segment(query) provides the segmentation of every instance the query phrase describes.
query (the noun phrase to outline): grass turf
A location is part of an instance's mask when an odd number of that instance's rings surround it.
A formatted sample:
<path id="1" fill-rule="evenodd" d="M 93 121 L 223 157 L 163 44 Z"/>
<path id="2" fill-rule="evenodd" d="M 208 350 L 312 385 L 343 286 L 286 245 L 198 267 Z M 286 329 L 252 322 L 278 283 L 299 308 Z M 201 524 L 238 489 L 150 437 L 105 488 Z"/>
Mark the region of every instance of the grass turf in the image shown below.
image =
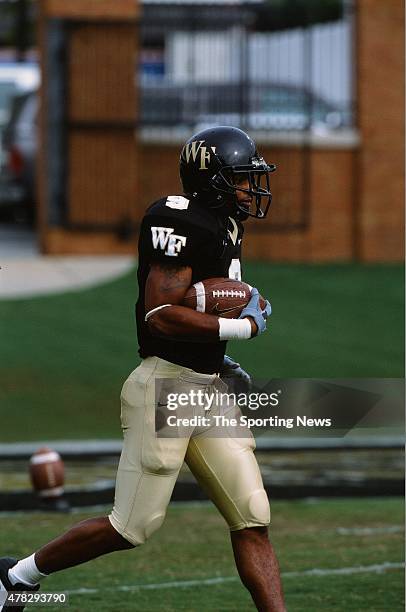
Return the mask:
<path id="1" fill-rule="evenodd" d="M 70 438 L 109 437 L 118 435 L 119 394 L 123 380 L 138 363 L 137 344 L 134 322 L 134 306 L 137 291 L 135 273 L 133 272 L 118 280 L 89 290 L 35 299 L 0 301 L 0 417 L 3 424 L 0 441 Z M 231 342 L 228 351 L 252 374 L 262 379 L 285 377 L 345 378 L 356 377 L 402 377 L 404 370 L 403 267 L 399 265 L 277 265 L 249 262 L 244 267 L 244 277 L 272 300 L 273 308 L 269 332 L 250 342 Z"/>
<path id="2" fill-rule="evenodd" d="M 198 612 L 204 609 L 213 612 L 254 610 L 249 595 L 237 580 L 212 585 L 198 584 L 176 588 L 119 590 L 123 587 L 176 581 L 201 580 L 222 577 L 236 577 L 228 535 L 223 520 L 211 505 L 170 505 L 167 518 L 161 530 L 152 536 L 146 545 L 137 550 L 118 553 L 100 558 L 91 563 L 50 576 L 42 586 L 48 592 L 93 589 L 97 591 L 70 594 L 69 612 L 99 611 L 172 612 L 183 610 Z M 274 502 L 271 537 L 277 552 L 283 574 L 319 568 L 324 570 L 403 562 L 403 534 L 394 530 L 386 532 L 381 528 L 397 526 L 403 524 L 403 499 L 364 499 L 282 502 Z M 292 612 L 359 611 L 377 612 L 390 610 L 394 612 L 403 610 L 403 570 L 393 569 L 378 574 L 373 572 L 318 576 L 314 575 L 286 576 L 284 582 L 288 611 Z M 4 554 L 24 556 L 74 523 L 90 515 L 67 516 L 44 514 L 18 514 L 1 517 L 0 547 Z M 370 533 L 342 535 L 336 530 L 340 528 L 371 528 Z M 51 612 L 62 607 L 46 607 Z"/>

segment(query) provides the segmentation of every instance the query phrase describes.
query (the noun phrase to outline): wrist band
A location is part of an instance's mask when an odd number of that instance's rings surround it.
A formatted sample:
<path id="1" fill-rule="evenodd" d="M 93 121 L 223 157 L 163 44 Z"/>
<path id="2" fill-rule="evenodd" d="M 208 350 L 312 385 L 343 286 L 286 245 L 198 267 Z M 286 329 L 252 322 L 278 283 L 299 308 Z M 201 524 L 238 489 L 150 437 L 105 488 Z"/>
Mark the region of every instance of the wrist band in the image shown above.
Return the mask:
<path id="1" fill-rule="evenodd" d="M 250 321 L 246 318 L 240 319 L 228 319 L 220 317 L 218 320 L 219 322 L 219 337 L 221 341 L 227 340 L 238 339 L 247 339 L 251 338 L 252 330 Z"/>
<path id="2" fill-rule="evenodd" d="M 147 313 L 146 312 L 145 318 L 144 320 L 146 321 L 156 312 L 166 307 L 173 306 L 170 304 L 166 304 L 159 306 L 151 310 Z"/>

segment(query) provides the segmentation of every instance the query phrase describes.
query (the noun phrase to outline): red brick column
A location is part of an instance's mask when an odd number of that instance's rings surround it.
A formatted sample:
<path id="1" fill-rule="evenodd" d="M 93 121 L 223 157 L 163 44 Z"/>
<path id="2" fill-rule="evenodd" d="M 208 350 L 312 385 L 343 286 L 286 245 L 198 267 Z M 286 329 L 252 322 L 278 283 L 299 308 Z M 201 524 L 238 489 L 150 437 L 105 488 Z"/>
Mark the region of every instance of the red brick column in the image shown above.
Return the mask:
<path id="1" fill-rule="evenodd" d="M 404 89 L 404 0 L 357 0 L 357 59 L 358 117 L 361 139 L 358 170 L 359 206 L 358 214 L 359 256 L 363 261 L 398 261 L 404 258 Z"/>

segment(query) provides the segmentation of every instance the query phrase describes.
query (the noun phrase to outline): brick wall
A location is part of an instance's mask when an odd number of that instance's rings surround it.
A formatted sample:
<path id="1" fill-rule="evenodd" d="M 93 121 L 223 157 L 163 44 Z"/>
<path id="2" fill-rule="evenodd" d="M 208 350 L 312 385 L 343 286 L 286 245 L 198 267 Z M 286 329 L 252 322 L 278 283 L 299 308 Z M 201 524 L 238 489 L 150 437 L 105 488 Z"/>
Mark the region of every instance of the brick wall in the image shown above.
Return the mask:
<path id="1" fill-rule="evenodd" d="M 357 51 L 358 71 L 358 107 L 361 144 L 357 177 L 359 200 L 358 230 L 359 234 L 359 258 L 365 261 L 395 261 L 403 259 L 404 249 L 404 54 L 404 0 L 357 0 L 358 15 Z"/>
<path id="2" fill-rule="evenodd" d="M 272 178 L 274 198 L 269 220 L 248 222 L 245 251 L 247 257 L 287 261 L 315 262 L 358 259 L 362 261 L 403 261 L 404 243 L 403 199 L 404 192 L 404 0 L 355 0 L 356 16 L 356 67 L 357 111 L 360 142 L 358 147 L 308 146 L 305 152 L 302 146 L 260 144 L 259 149 L 269 161 L 278 164 L 278 171 Z M 114 222 L 126 218 L 138 222 L 150 202 L 166 193 L 179 193 L 178 161 L 181 144 L 156 145 L 136 142 L 132 130 L 125 132 L 103 130 L 80 135 L 72 129 L 70 144 L 71 161 L 68 184 L 68 219 L 73 222 Z M 76 53 L 70 66 L 71 94 L 70 107 L 71 119 L 131 120 L 136 108 L 136 92 L 132 90 L 132 62 L 135 56 L 136 37 L 130 34 L 125 42 L 121 36 L 114 40 L 112 25 L 105 26 L 113 37 L 100 36 L 99 22 L 97 40 L 89 44 L 89 34 L 94 30 L 92 25 L 84 26 L 75 43 L 84 55 L 88 46 L 92 54 L 98 48 L 102 60 L 95 63 L 102 67 L 108 64 L 103 59 L 110 39 L 109 55 L 114 56 L 109 74 L 92 86 L 84 99 L 82 95 L 95 73 L 88 61 L 87 68 Z M 46 217 L 46 167 L 42 161 L 41 195 L 39 215 L 43 249 L 48 253 L 83 252 L 105 253 L 114 252 L 135 252 L 135 236 L 124 242 L 112 231 L 93 233 L 47 226 Z M 83 15 L 98 22 L 101 14 L 108 20 L 119 15 L 126 19 L 133 19 L 137 12 L 134 0 L 88 0 L 80 4 Z M 44 49 L 45 15 L 72 18 L 72 11 L 79 6 L 76 0 L 43 0 L 40 4 L 42 11 L 42 44 Z M 124 82 L 126 73 L 131 86 L 116 96 L 117 80 Z M 306 200 L 306 209 L 302 210 L 303 194 Z M 90 156 L 94 162 L 90 167 L 86 160 Z"/>

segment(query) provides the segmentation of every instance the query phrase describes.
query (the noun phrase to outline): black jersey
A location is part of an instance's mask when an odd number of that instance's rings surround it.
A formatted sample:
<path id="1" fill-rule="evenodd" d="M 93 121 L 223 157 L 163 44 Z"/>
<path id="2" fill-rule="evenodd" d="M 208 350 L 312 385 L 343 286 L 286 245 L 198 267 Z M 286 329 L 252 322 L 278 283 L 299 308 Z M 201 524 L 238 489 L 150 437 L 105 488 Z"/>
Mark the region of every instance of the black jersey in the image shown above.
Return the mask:
<path id="1" fill-rule="evenodd" d="M 229 277 L 241 280 L 241 267 L 240 262 L 243 225 L 234 218 L 217 216 L 215 212 L 181 196 L 169 196 L 159 200 L 150 206 L 142 221 L 139 239 L 139 262 L 138 273 L 139 297 L 136 308 L 136 318 L 140 357 L 156 356 L 171 362 L 188 367 L 198 372 L 209 373 L 218 372 L 224 357 L 226 342 L 199 343 L 195 342 L 178 342 L 170 338 L 159 338 L 151 334 L 145 321 L 145 286 L 151 264 L 157 262 L 192 267 L 192 284 L 208 278 L 217 277 Z"/>

